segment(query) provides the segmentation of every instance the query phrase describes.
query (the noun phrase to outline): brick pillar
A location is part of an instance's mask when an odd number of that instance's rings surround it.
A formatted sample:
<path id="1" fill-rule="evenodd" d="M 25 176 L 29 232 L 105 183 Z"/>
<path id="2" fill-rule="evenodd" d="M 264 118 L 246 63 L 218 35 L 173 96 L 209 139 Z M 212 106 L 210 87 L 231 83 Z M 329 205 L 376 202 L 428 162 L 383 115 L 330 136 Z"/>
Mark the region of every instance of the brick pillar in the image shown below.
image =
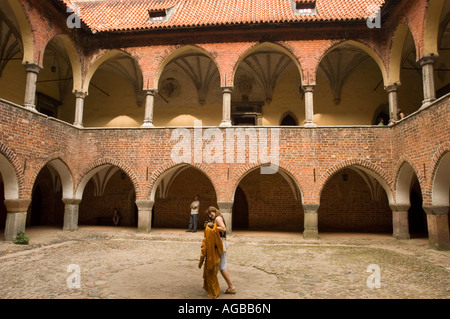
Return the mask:
<path id="1" fill-rule="evenodd" d="M 152 210 L 154 203 L 154 201 L 146 200 L 136 200 L 136 204 L 138 209 L 138 232 L 149 233 L 150 233 L 151 229 L 152 215 Z"/>
<path id="2" fill-rule="evenodd" d="M 306 86 L 304 87 L 305 99 L 305 117 L 306 115 L 305 123 L 304 127 L 317 127 L 317 126 L 314 122 L 314 117 L 313 119 L 314 113 L 314 102 L 313 98 L 315 86 L 309 85 L 311 86 Z"/>
<path id="3" fill-rule="evenodd" d="M 27 212 L 30 202 L 31 204 L 31 199 L 17 199 L 13 200 L 5 200 L 4 202 L 7 212 L 7 216 L 5 228 L 5 241 L 13 241 L 16 236 L 18 231 L 25 231 Z"/>
<path id="4" fill-rule="evenodd" d="M 321 204 L 303 204 L 304 214 L 304 230 L 303 234 L 305 239 L 318 239 L 318 209 L 320 205 Z"/>
<path id="5" fill-rule="evenodd" d="M 232 233 L 232 214 L 233 202 L 218 202 L 218 207 L 220 212 L 224 218 L 226 225 L 227 231 L 227 235 L 231 235 Z"/>
<path id="6" fill-rule="evenodd" d="M 223 112 L 222 123 L 221 121 L 220 127 L 230 127 L 232 126 L 231 119 L 231 99 L 232 87 L 224 87 L 222 88 L 223 92 Z"/>
<path id="7" fill-rule="evenodd" d="M 436 56 L 425 56 L 419 61 L 422 68 L 423 86 L 424 100 L 422 106 L 424 108 L 435 100 L 436 100 L 436 95 L 434 77 L 434 65 L 436 60 Z"/>
<path id="8" fill-rule="evenodd" d="M 441 250 L 450 250 L 450 240 L 448 220 L 448 216 L 449 206 L 423 206 L 423 208 L 427 214 L 428 233 L 430 246 L 436 249 Z"/>
<path id="9" fill-rule="evenodd" d="M 409 227 L 408 212 L 410 205 L 391 205 L 393 216 L 393 237 L 397 239 L 410 239 Z"/>
<path id="10" fill-rule="evenodd" d="M 37 78 L 38 74 L 41 69 L 39 66 L 33 63 L 25 63 L 24 66 L 26 70 L 26 85 L 24 102 L 24 106 L 29 109 L 35 111 L 36 109 L 35 101 L 36 95 L 36 90 Z"/>
<path id="11" fill-rule="evenodd" d="M 155 91 L 153 90 L 146 90 L 145 111 L 144 122 L 142 126 L 143 127 L 154 127 L 153 122 L 154 103 L 154 99 Z"/>
<path id="12" fill-rule="evenodd" d="M 394 84 L 385 88 L 386 92 L 388 93 L 389 105 L 389 110 L 390 116 L 389 125 L 393 125 L 398 119 L 398 84 Z"/>
<path id="13" fill-rule="evenodd" d="M 75 92 L 76 101 L 75 114 L 75 119 L 73 125 L 79 127 L 83 127 L 83 118 L 84 102 L 87 95 L 87 93 L 79 92 Z"/>
<path id="14" fill-rule="evenodd" d="M 63 198 L 62 200 L 65 205 L 64 212 L 64 221 L 63 230 L 66 231 L 74 231 L 78 230 L 79 205 L 81 201 L 80 199 L 65 199 Z"/>

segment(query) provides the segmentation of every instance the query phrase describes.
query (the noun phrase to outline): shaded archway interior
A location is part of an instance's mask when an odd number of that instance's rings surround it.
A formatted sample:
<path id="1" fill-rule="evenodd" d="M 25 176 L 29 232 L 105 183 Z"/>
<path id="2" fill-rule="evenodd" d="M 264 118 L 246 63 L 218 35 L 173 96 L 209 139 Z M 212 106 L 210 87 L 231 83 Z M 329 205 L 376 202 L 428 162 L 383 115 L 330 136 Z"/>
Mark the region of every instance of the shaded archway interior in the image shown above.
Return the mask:
<path id="1" fill-rule="evenodd" d="M 273 231 L 280 231 L 299 232 L 303 231 L 303 209 L 300 191 L 290 176 L 281 170 L 274 174 L 261 174 L 261 170 L 258 168 L 247 173 L 242 179 L 236 189 L 234 197 L 233 214 L 233 229 L 244 230 Z"/>
<path id="2" fill-rule="evenodd" d="M 128 175 L 118 167 L 111 165 L 103 165 L 100 169 L 96 169 L 94 174 L 91 176 L 84 189 L 82 199 L 79 208 L 79 225 L 87 225 L 114 226 L 113 217 L 114 209 L 117 209 L 121 214 L 118 226 L 134 227 L 137 226 L 137 211 L 135 203 L 136 199 L 135 190 L 132 182 Z"/>
<path id="3" fill-rule="evenodd" d="M 318 212 L 318 226 L 320 232 L 343 232 L 392 233 L 392 210 L 390 209 L 388 197 L 384 189 L 376 179 L 365 171 L 357 167 L 349 167 L 341 170 L 334 174 L 327 182 L 322 190 L 321 201 Z"/>
<path id="4" fill-rule="evenodd" d="M 195 196 L 199 194 L 199 201 L 200 203 L 198 221 L 198 229 L 201 230 L 208 217 L 204 213 L 206 209 L 211 206 L 218 208 L 216 192 L 213 185 L 207 176 L 200 170 L 188 164 L 177 166 L 165 172 L 164 176 L 159 179 L 154 196 L 154 202 L 152 218 L 152 227 L 159 228 L 165 228 L 186 229 L 188 228 L 191 211 L 190 206 L 193 201 Z"/>

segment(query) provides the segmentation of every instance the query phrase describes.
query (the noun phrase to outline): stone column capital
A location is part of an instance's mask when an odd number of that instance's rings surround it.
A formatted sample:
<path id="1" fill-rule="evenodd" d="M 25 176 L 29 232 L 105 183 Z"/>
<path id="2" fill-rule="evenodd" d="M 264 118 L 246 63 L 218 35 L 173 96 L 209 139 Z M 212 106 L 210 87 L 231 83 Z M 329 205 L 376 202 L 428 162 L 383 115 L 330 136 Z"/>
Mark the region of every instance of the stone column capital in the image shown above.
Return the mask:
<path id="1" fill-rule="evenodd" d="M 217 203 L 219 207 L 218 206 L 219 210 L 232 210 L 233 204 L 233 202 L 231 201 L 229 202 L 219 202 Z"/>
<path id="2" fill-rule="evenodd" d="M 147 95 L 154 95 L 152 96 L 156 95 L 156 90 L 154 89 L 144 89 L 144 93 Z"/>
<path id="3" fill-rule="evenodd" d="M 449 206 L 423 206 L 424 211 L 428 214 L 433 215 L 443 215 L 448 214 L 449 210 Z"/>
<path id="4" fill-rule="evenodd" d="M 303 203 L 302 205 L 305 212 L 306 213 L 316 213 L 319 208 L 320 204 L 318 203 Z"/>
<path id="5" fill-rule="evenodd" d="M 29 206 L 31 202 L 31 199 L 6 199 L 5 201 L 4 199 L 4 204 L 8 213 L 14 213 L 27 212 Z"/>
<path id="6" fill-rule="evenodd" d="M 148 200 L 136 200 L 135 202 L 138 208 L 138 210 L 151 210 L 154 204 L 154 201 Z"/>
<path id="7" fill-rule="evenodd" d="M 85 99 L 88 95 L 88 93 L 84 92 L 75 91 L 74 94 L 76 98 L 78 98 Z"/>
<path id="8" fill-rule="evenodd" d="M 433 55 L 426 55 L 428 56 L 423 56 L 423 57 L 419 59 L 419 63 L 421 67 L 425 66 L 426 65 L 433 64 L 437 61 L 438 57 L 439 56 Z"/>
<path id="9" fill-rule="evenodd" d="M 393 204 L 389 205 L 392 211 L 400 212 L 403 211 L 408 211 L 410 207 L 410 204 Z"/>
<path id="10" fill-rule="evenodd" d="M 30 63 L 26 62 L 22 64 L 25 68 L 26 72 L 29 72 L 37 74 L 43 69 L 38 65 L 34 63 Z"/>
<path id="11" fill-rule="evenodd" d="M 401 85 L 400 83 L 396 83 L 389 85 L 385 87 L 385 91 L 388 93 L 394 92 L 398 92 L 398 90 Z"/>
<path id="12" fill-rule="evenodd" d="M 314 85 L 307 85 L 302 87 L 304 92 L 306 93 L 307 92 L 315 93 L 314 92 L 316 86 Z"/>
<path id="13" fill-rule="evenodd" d="M 232 92 L 234 88 L 233 86 L 224 86 L 226 87 L 221 87 L 223 93 L 232 93 Z"/>
<path id="14" fill-rule="evenodd" d="M 79 205 L 81 203 L 81 199 L 69 198 L 63 198 L 62 200 L 65 205 Z"/>

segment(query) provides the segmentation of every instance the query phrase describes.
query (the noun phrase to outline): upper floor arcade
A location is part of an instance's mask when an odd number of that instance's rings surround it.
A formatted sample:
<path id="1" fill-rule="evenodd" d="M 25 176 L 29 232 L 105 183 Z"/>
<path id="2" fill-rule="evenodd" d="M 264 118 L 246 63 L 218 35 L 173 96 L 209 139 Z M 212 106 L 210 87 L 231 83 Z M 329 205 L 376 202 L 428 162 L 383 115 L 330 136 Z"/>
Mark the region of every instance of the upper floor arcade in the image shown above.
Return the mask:
<path id="1" fill-rule="evenodd" d="M 138 32 L 93 31 L 85 14 L 80 28 L 70 28 L 68 22 L 72 16 L 69 10 L 58 1 L 9 0 L 1 3 L 1 31 L 0 97 L 80 127 L 152 127 L 193 126 L 196 120 L 207 126 L 249 125 L 266 126 L 292 125 L 303 126 L 379 125 L 381 118 L 386 125 L 412 113 L 450 91 L 449 53 L 450 41 L 450 1 L 383 1 L 381 28 L 369 28 L 366 19 L 360 18 L 350 22 L 335 21 L 321 22 L 258 23 L 240 26 L 218 25 L 187 30 L 175 26 L 161 30 L 145 30 Z"/>

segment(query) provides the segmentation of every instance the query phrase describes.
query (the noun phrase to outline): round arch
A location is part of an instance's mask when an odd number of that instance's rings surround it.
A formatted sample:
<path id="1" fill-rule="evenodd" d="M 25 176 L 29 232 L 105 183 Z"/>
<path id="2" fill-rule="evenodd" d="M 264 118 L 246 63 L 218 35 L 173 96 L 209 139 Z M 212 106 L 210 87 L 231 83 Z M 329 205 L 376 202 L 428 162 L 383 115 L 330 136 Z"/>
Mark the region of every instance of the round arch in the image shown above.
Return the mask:
<path id="1" fill-rule="evenodd" d="M 441 15 L 445 4 L 445 0 L 435 0 L 428 2 L 428 7 L 425 19 L 424 32 L 424 49 L 423 56 L 435 55 L 439 55 L 438 41 L 439 33 L 439 27 L 441 20 Z"/>
<path id="2" fill-rule="evenodd" d="M 23 50 L 23 63 L 31 63 L 35 62 L 34 57 L 34 48 L 33 35 L 31 29 L 30 24 L 25 14 L 24 10 L 22 6 L 19 2 L 19 0 L 7 0 L 14 14 L 18 24 L 22 42 Z"/>
<path id="3" fill-rule="evenodd" d="M 449 188 L 450 184 L 449 180 L 450 172 L 450 151 L 446 151 L 441 157 L 437 164 L 433 175 L 432 184 L 432 206 L 449 206 Z"/>
<path id="4" fill-rule="evenodd" d="M 394 198 L 392 190 L 386 181 L 386 175 L 382 169 L 370 163 L 363 160 L 351 159 L 335 165 L 324 173 L 320 179 L 317 187 L 321 190 L 318 193 L 320 199 L 323 189 L 327 182 L 337 173 L 342 170 L 346 168 L 355 168 L 360 170 L 376 180 L 382 187 L 386 193 L 388 200 L 390 205 L 394 204 Z"/>
<path id="5" fill-rule="evenodd" d="M 363 43 L 353 40 L 346 40 L 333 45 L 329 48 L 324 53 L 320 58 L 317 64 L 316 69 L 316 75 L 319 70 L 320 63 L 325 56 L 332 51 L 342 46 L 346 45 L 350 45 L 359 49 L 363 51 L 369 55 L 375 62 L 378 66 L 382 75 L 384 85 L 387 86 L 389 82 L 389 79 L 386 67 L 381 58 L 379 54 L 370 47 Z"/>
<path id="6" fill-rule="evenodd" d="M 320 193 L 320 205 L 318 209 L 318 221 L 321 231 L 328 232 L 387 233 L 392 233 L 392 210 L 389 204 L 389 196 L 386 190 L 382 186 L 376 173 L 369 169 L 356 165 L 344 166 L 331 175 L 323 186 Z"/>
<path id="7" fill-rule="evenodd" d="M 301 188 L 299 184 L 295 178 L 293 174 L 292 174 L 286 169 L 282 167 L 278 166 L 276 173 L 278 173 L 285 179 L 293 193 L 295 200 L 299 201 L 303 201 L 303 193 Z M 265 164 L 260 164 L 248 169 L 243 172 L 240 172 L 239 177 L 233 186 L 232 191 L 232 199 L 235 196 L 237 189 L 244 178 L 249 174 L 257 169 L 261 169 L 267 165 Z"/>
<path id="8" fill-rule="evenodd" d="M 235 79 L 237 71 L 239 67 L 244 60 L 246 58 L 252 54 L 256 52 L 265 48 L 268 48 L 282 53 L 289 57 L 292 62 L 294 63 L 298 70 L 302 84 L 303 82 L 303 71 L 299 61 L 297 57 L 288 49 L 282 45 L 278 43 L 266 42 L 261 42 L 263 43 L 258 43 L 253 46 L 245 51 L 239 58 L 235 64 L 233 68 L 232 81 L 231 86 L 235 86 Z"/>
<path id="9" fill-rule="evenodd" d="M 95 73 L 100 67 L 104 63 L 111 59 L 120 55 L 125 55 L 129 57 L 136 62 L 133 56 L 126 52 L 118 49 L 111 50 L 105 51 L 99 54 L 95 60 L 90 65 L 82 83 L 82 87 L 81 91 L 84 93 L 89 93 L 89 88 L 91 80 Z M 135 63 L 139 70 L 140 75 L 142 81 L 142 71 L 138 63 Z"/>
<path id="10" fill-rule="evenodd" d="M 411 183 L 414 177 L 415 176 L 419 176 L 416 171 L 410 163 L 405 160 L 400 167 L 399 172 L 398 170 L 395 192 L 395 200 L 397 205 L 406 205 L 406 206 L 410 205 L 410 193 Z M 420 186 L 420 181 L 418 178 L 418 180 Z"/>
<path id="11" fill-rule="evenodd" d="M 220 68 L 216 60 L 210 52 L 201 47 L 194 45 L 184 45 L 186 46 L 179 47 L 175 49 L 164 57 L 162 61 L 158 67 L 154 80 L 154 90 L 158 90 L 159 86 L 159 82 L 162 74 L 167 65 L 171 63 L 175 59 L 180 56 L 186 55 L 186 54 L 195 52 L 195 53 L 203 55 L 213 61 L 214 64 L 219 72 L 220 80 L 222 84 L 222 76 L 220 73 Z"/>
<path id="12" fill-rule="evenodd" d="M 138 195 L 138 184 L 136 176 L 132 170 L 126 166 L 115 160 L 107 159 L 103 159 L 97 161 L 90 165 L 88 167 L 81 176 L 75 191 L 75 199 L 81 200 L 83 195 L 84 190 L 87 184 L 92 177 L 99 172 L 105 169 L 112 167 L 116 167 L 122 170 L 130 179 L 134 189 Z"/>
<path id="13" fill-rule="evenodd" d="M 155 181 L 151 185 L 149 197 L 151 201 L 155 201 L 158 188 L 162 185 L 165 187 L 162 191 L 160 188 L 160 192 L 165 192 L 169 189 L 172 182 L 180 173 L 186 169 L 191 168 L 195 169 L 204 175 L 210 182 L 217 197 L 217 189 L 210 175 L 203 169 L 199 167 L 189 164 L 178 164 L 171 166 L 155 173 L 159 174 L 151 179 Z"/>
<path id="14" fill-rule="evenodd" d="M 46 43 L 46 48 L 50 42 L 54 39 L 59 39 L 62 43 L 66 51 L 68 58 L 69 58 L 72 71 L 73 81 L 73 87 L 72 92 L 82 92 L 83 88 L 82 87 L 82 69 L 79 55 L 77 51 L 73 42 L 69 36 L 65 34 L 58 34 L 51 39 Z M 45 53 L 45 48 L 44 51 Z"/>
<path id="15" fill-rule="evenodd" d="M 0 153 L 0 173 L 2 177 L 4 186 L 4 197 L 6 200 L 17 199 L 19 198 L 19 185 L 17 177 L 15 170 L 13 166 L 10 162 L 7 157 Z"/>
<path id="16" fill-rule="evenodd" d="M 271 174 L 264 174 L 261 170 L 265 165 L 263 164 L 240 171 L 239 177 L 232 185 L 232 202 L 231 219 L 226 222 L 232 222 L 231 229 L 252 230 L 259 230 L 263 231 L 270 230 L 294 232 L 303 232 L 304 218 L 303 199 L 300 187 L 293 175 L 284 168 L 279 168 Z"/>
<path id="17" fill-rule="evenodd" d="M 394 35 L 392 42 L 390 55 L 389 68 L 389 80 L 388 85 L 392 85 L 401 83 L 401 78 L 400 73 L 401 75 L 402 61 L 402 55 L 406 39 L 410 31 L 409 27 L 405 24 L 399 24 Z"/>

